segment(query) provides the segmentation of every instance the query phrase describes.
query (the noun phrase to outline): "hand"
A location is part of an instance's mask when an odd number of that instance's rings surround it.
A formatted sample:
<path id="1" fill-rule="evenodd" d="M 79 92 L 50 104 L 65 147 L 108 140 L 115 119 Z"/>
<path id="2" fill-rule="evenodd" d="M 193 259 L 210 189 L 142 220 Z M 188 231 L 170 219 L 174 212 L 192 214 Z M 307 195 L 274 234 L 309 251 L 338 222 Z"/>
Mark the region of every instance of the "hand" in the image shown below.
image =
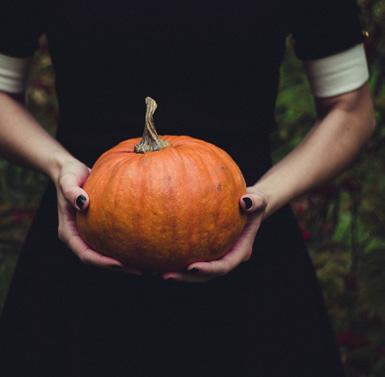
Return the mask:
<path id="1" fill-rule="evenodd" d="M 220 259 L 208 262 L 197 262 L 193 263 L 187 267 L 187 272 L 168 272 L 163 274 L 163 279 L 172 279 L 181 282 L 205 282 L 216 277 L 225 275 L 236 267 L 241 263 L 249 260 L 252 254 L 252 248 L 258 230 L 263 219 L 264 211 L 267 205 L 267 200 L 264 194 L 261 193 L 251 186 L 247 188 L 247 194 L 242 196 L 240 199 L 241 208 L 250 214 L 242 234 L 236 242 L 224 256 Z"/>
<path id="2" fill-rule="evenodd" d="M 87 194 L 81 187 L 90 173 L 90 169 L 85 165 L 79 161 L 74 159 L 73 161 L 67 162 L 62 166 L 55 184 L 57 190 L 58 208 L 58 219 L 59 223 L 58 230 L 58 236 L 61 241 L 65 243 L 80 260 L 86 264 L 140 275 L 142 272 L 136 269 L 125 266 L 119 261 L 109 257 L 102 255 L 96 251 L 91 249 L 81 237 L 77 229 L 75 219 L 75 211 L 85 210 L 89 204 L 89 198 Z"/>

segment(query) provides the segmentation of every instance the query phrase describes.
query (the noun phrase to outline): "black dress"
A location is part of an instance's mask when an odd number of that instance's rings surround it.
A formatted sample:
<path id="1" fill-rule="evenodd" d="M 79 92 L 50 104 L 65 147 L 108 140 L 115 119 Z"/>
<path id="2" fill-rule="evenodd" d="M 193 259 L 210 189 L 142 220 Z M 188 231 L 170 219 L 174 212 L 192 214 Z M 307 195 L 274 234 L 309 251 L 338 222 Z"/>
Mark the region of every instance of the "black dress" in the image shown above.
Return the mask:
<path id="1" fill-rule="evenodd" d="M 290 206 L 281 208 L 263 223 L 255 240 L 253 257 L 227 275 L 203 284 L 168 282 L 154 276 L 139 277 L 83 265 L 57 238 L 57 218 L 56 197 L 53 185 L 49 183 L 23 247 L 5 305 L 0 328 L 0 366 L 3 377 L 252 377 L 340 377 L 344 375 L 337 347 L 314 270 Z M 90 166 L 102 152 L 124 139 L 142 135 L 144 121 L 144 98 L 151 95 L 159 104 L 155 119 L 159 134 L 186 134 L 212 142 L 229 152 L 242 170 L 248 185 L 252 185 L 271 165 L 269 134 L 275 129 L 274 107 L 286 35 L 294 34 L 297 57 L 301 59 L 315 59 L 341 51 L 362 41 L 356 5 L 348 0 L 332 1 L 272 0 L 268 2 L 215 0 L 196 1 L 58 0 L 7 0 L 1 4 L 0 27 L 0 52 L 17 57 L 31 56 L 37 47 L 37 38 L 46 32 L 56 75 L 56 87 L 60 108 L 58 138 L 71 153 Z"/>

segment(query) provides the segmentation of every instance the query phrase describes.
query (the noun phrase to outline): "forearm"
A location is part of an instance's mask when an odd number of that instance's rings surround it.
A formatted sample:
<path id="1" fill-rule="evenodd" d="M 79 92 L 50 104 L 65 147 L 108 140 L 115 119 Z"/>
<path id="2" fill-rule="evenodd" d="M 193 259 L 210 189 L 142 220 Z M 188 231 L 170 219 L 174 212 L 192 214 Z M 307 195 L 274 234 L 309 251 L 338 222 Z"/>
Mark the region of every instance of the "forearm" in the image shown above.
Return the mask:
<path id="1" fill-rule="evenodd" d="M 351 163 L 371 136 L 374 129 L 374 116 L 371 101 L 363 100 L 359 96 L 368 96 L 366 87 L 355 99 L 350 96 L 342 97 L 342 101 L 338 101 L 327 106 L 328 110 L 319 109 L 321 117 L 299 145 L 290 153 L 275 165 L 254 185 L 255 189 L 264 193 L 267 198 L 268 203 L 265 213 L 265 218 L 269 216 L 279 208 L 297 197 L 334 177 Z"/>
<path id="2" fill-rule="evenodd" d="M 54 181 L 62 165 L 66 162 L 74 159 L 57 140 L 44 130 L 22 104 L 17 101 L 17 97 L 0 91 L 0 154 L 18 163 L 35 169 L 47 175 Z"/>

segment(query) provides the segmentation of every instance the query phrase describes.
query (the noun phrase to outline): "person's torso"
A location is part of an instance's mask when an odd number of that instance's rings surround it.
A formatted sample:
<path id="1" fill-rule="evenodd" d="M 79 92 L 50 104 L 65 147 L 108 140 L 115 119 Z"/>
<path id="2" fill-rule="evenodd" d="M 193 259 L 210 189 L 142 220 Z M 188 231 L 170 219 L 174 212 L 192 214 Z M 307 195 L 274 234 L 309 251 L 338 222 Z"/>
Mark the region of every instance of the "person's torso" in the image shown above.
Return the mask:
<path id="1" fill-rule="evenodd" d="M 260 2 L 248 0 L 232 1 L 209 0 L 204 2 L 168 0 L 163 1 L 85 0 L 68 0 L 46 5 L 50 14 L 47 35 L 56 75 L 56 85 L 60 108 L 59 139 L 81 146 L 87 140 L 100 145 L 100 151 L 122 139 L 140 136 L 143 130 L 145 105 L 144 98 L 149 95 L 159 103 L 155 118 L 159 134 L 187 134 L 215 143 L 229 151 L 237 161 L 237 150 L 243 149 L 244 158 L 255 153 L 252 149 L 259 134 L 271 131 L 274 127 L 274 109 L 279 77 L 279 70 L 285 50 L 286 27 L 283 1 Z M 241 153 L 238 158 L 239 164 L 243 158 Z"/>

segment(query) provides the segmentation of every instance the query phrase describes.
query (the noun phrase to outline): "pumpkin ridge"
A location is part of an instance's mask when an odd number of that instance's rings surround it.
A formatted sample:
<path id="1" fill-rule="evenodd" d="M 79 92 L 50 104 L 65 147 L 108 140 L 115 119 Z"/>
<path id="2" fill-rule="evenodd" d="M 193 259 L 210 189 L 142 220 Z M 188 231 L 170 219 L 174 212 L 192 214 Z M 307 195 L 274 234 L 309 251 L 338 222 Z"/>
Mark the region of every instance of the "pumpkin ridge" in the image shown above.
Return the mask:
<path id="1" fill-rule="evenodd" d="M 191 155 L 187 155 L 185 152 L 187 151 L 189 147 L 185 146 L 182 154 L 180 148 L 179 150 L 175 149 L 175 154 L 178 155 L 180 160 L 183 167 L 182 170 L 183 174 L 181 174 L 184 180 L 187 184 L 188 189 L 189 193 L 185 195 L 188 200 L 194 200 L 196 195 L 191 188 L 198 182 L 192 182 L 192 177 L 196 180 L 196 175 L 191 176 L 190 169 L 189 171 L 188 164 L 194 160 Z M 189 211 L 184 211 L 188 214 L 183 216 L 182 215 L 183 219 L 186 216 L 189 220 L 187 225 L 185 226 L 193 230 L 197 229 L 197 224 L 199 224 L 199 207 L 195 205 L 192 209 L 193 212 L 191 214 L 191 207 Z M 192 256 L 185 255 L 186 259 Z M 186 162 L 186 158 L 188 159 Z"/>
<path id="2" fill-rule="evenodd" d="M 232 189 L 233 193 L 228 195 L 235 198 L 237 196 L 238 199 L 236 203 L 236 211 L 239 216 L 243 218 L 243 223 L 245 224 L 247 215 L 243 214 L 239 205 L 239 200 L 241 196 L 246 192 L 246 183 L 242 173 L 238 166 L 232 158 L 230 154 L 214 145 L 214 144 L 209 143 L 208 148 L 214 152 L 218 159 L 219 163 L 224 160 L 226 161 L 227 169 L 223 169 L 226 174 L 226 180 L 230 179 L 232 182 L 228 181 L 228 186 Z M 242 192 L 238 192 L 238 188 L 241 186 L 243 187 Z M 224 227 L 225 223 L 220 224 Z M 228 228 L 231 225 L 227 225 Z"/>
<path id="3" fill-rule="evenodd" d="M 122 159 L 116 162 L 111 170 L 111 177 L 108 186 L 110 186 L 107 195 L 103 195 L 104 199 L 106 202 L 105 204 L 106 210 L 102 212 L 103 216 L 103 220 L 102 222 L 104 226 L 104 231 L 107 236 L 107 239 L 114 238 L 113 234 L 114 232 L 114 222 L 116 221 L 116 217 L 113 212 L 111 217 L 110 214 L 110 208 L 115 209 L 118 202 L 117 199 L 118 192 L 122 178 L 118 173 L 122 164 Z M 109 252 L 115 255 L 115 250 L 109 250 Z M 111 193 L 115 193 L 112 196 Z M 115 241 L 113 239 L 113 244 Z"/>
<path id="4" fill-rule="evenodd" d="M 135 183 L 135 190 L 140 188 L 141 192 L 133 208 L 132 218 L 135 219 L 137 234 L 140 234 L 139 241 L 142 236 L 142 231 L 145 226 L 146 218 L 140 214 L 143 210 L 143 203 L 146 199 L 148 195 L 148 186 L 146 182 L 142 167 L 140 165 L 140 159 L 134 158 L 136 165 L 136 169 L 133 171 L 137 171 Z M 146 158 L 146 154 L 139 156 L 145 158 Z"/>
<path id="5" fill-rule="evenodd" d="M 195 194 L 192 188 L 196 184 L 193 180 L 195 179 L 195 175 L 191 175 L 189 168 L 189 164 L 192 157 L 185 155 L 187 154 L 181 155 L 179 150 L 174 147 L 174 152 L 178 157 L 183 167 L 180 176 L 181 182 L 186 183 L 185 190 L 187 190 L 182 199 L 187 201 L 194 200 Z M 181 216 L 181 213 L 177 214 L 183 219 L 188 219 L 189 223 L 189 229 L 193 231 L 196 227 L 195 222 L 198 217 L 196 214 L 197 208 L 195 206 L 188 211 L 183 210 L 184 216 Z M 184 202 L 181 206 L 181 208 L 185 208 L 186 204 Z M 182 209 L 178 209 L 179 211 Z"/>
<path id="6" fill-rule="evenodd" d="M 213 207 L 217 207 L 221 209 L 212 208 L 214 209 L 212 211 L 210 207 L 209 213 L 215 214 L 211 220 L 215 225 L 214 228 L 215 230 L 219 225 L 219 219 L 221 218 L 220 213 L 221 213 L 223 208 L 222 207 L 223 204 L 221 198 L 216 198 L 217 200 L 210 206 Z M 221 177 L 220 179 L 219 174 L 215 174 L 214 179 L 213 176 L 213 170 L 210 170 L 207 166 L 207 161 L 203 160 L 203 164 L 205 167 L 205 169 L 210 177 L 213 185 L 213 192 L 215 192 L 217 184 L 221 182 Z M 211 250 L 214 243 L 215 245 L 215 241 L 218 235 L 218 233 L 216 230 L 211 232 L 211 238 L 209 242 L 209 246 Z M 214 161 L 213 155 L 210 155 L 210 159 Z"/>
<path id="7" fill-rule="evenodd" d="M 221 208 L 217 211 L 210 211 L 215 214 L 215 219 L 213 219 L 217 229 L 224 226 L 223 219 L 229 211 L 225 206 L 229 193 L 228 189 L 234 186 L 229 180 L 229 176 L 233 176 L 226 171 L 221 170 L 221 176 L 217 172 L 216 178 L 213 183 L 216 189 L 218 183 L 224 185 L 221 192 L 222 194 L 220 198 L 216 201 L 215 205 Z M 212 153 L 212 149 L 206 145 L 204 145 L 205 153 L 210 156 L 210 164 L 214 165 L 219 165 L 221 161 L 216 153 Z M 216 244 L 221 236 L 221 234 L 217 232 L 213 232 L 211 239 L 211 245 Z M 208 170 L 211 175 L 213 170 Z"/>
<path id="8" fill-rule="evenodd" d="M 204 231 L 206 227 L 206 221 L 201 221 L 205 219 L 200 215 L 203 213 L 211 212 L 210 211 L 207 206 L 211 206 L 215 205 L 206 200 L 207 196 L 204 192 L 200 192 L 197 198 L 197 192 L 194 192 L 194 197 L 191 198 L 195 201 L 200 199 L 199 205 L 196 205 L 194 209 L 194 216 L 192 216 L 194 220 L 194 226 L 190 226 L 192 230 L 197 232 L 199 240 L 198 243 L 199 245 L 203 244 L 201 240 L 205 238 Z M 210 192 L 210 188 L 211 184 L 206 182 L 207 176 L 214 187 L 214 184 L 210 170 L 208 169 L 201 153 L 193 154 L 197 152 L 197 149 L 192 149 L 190 145 L 184 149 L 184 153 L 189 155 L 192 161 L 192 165 L 197 167 L 196 170 L 200 172 L 203 170 L 207 174 L 194 174 L 194 177 L 196 177 L 196 182 L 190 186 L 193 187 L 195 183 L 198 187 L 203 187 Z M 203 196 L 199 195 L 203 193 Z M 204 202 L 202 205 L 202 199 Z M 210 194 L 209 197 L 210 200 Z"/>
<path id="9" fill-rule="evenodd" d="M 99 212 L 99 219 L 101 230 L 101 234 L 108 239 L 113 238 L 113 234 L 114 224 L 116 217 L 113 212 L 111 217 L 110 213 L 111 209 L 115 209 L 117 201 L 116 200 L 116 195 L 112 195 L 111 193 L 117 193 L 116 189 L 119 188 L 119 184 L 122 178 L 118 173 L 119 169 L 122 164 L 122 160 L 121 159 L 117 161 L 112 161 L 106 168 L 106 163 L 103 167 L 104 169 L 108 169 L 111 178 L 109 179 L 108 184 L 105 185 L 103 190 L 101 196 L 103 203 L 103 210 Z M 103 246 L 108 253 L 115 254 L 115 250 L 112 250 L 104 245 Z M 111 242 L 114 244 L 114 240 Z"/>

